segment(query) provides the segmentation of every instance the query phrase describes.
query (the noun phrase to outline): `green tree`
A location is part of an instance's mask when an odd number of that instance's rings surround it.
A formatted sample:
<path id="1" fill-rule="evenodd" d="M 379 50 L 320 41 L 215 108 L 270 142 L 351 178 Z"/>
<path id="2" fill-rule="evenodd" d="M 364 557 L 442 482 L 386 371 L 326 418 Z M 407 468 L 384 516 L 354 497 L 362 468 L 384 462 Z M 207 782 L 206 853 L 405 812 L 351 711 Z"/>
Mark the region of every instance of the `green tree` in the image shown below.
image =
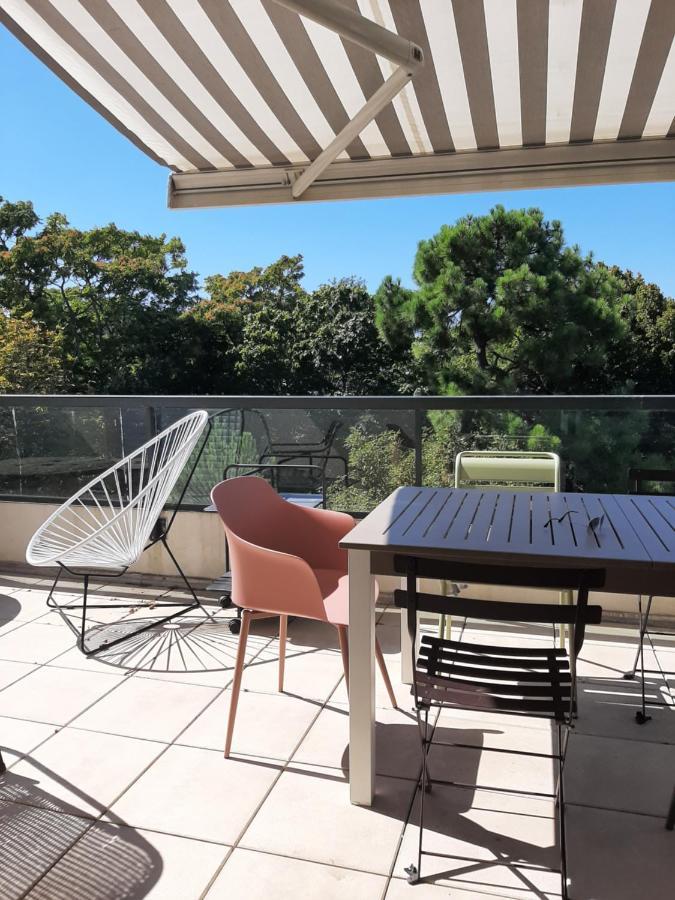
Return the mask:
<path id="1" fill-rule="evenodd" d="M 407 355 L 400 355 L 382 340 L 375 324 L 375 303 L 362 280 L 347 277 L 320 286 L 296 305 L 295 323 L 297 338 L 298 372 L 301 380 L 298 386 L 313 392 L 331 394 L 371 394 L 398 393 L 410 378 Z"/>
<path id="2" fill-rule="evenodd" d="M 0 393 L 54 393 L 62 391 L 66 388 L 63 366 L 62 337 L 58 332 L 48 330 L 34 323 L 29 315 L 18 317 L 10 317 L 0 314 Z"/>
<path id="3" fill-rule="evenodd" d="M 269 266 L 209 276 L 205 280 L 206 297 L 193 305 L 183 316 L 197 328 L 198 345 L 193 356 L 196 384 L 206 377 L 209 385 L 207 392 L 246 393 L 287 392 L 292 379 L 291 374 L 295 366 L 291 324 L 295 305 L 306 295 L 300 283 L 304 274 L 301 256 L 283 256 Z"/>
<path id="4" fill-rule="evenodd" d="M 346 278 L 319 286 L 314 292 L 306 292 L 301 283 L 304 273 L 301 256 L 281 258 L 266 268 L 209 277 L 204 281 L 208 296 L 185 314 L 204 329 L 202 345 L 211 361 L 211 377 L 216 379 L 220 390 L 232 389 L 244 393 L 276 393 L 357 394 L 398 392 L 410 380 L 408 358 L 391 350 L 381 338 L 374 324 L 374 301 L 361 280 Z"/>
<path id="5" fill-rule="evenodd" d="M 508 211 L 498 205 L 487 216 L 465 216 L 453 225 L 444 225 L 436 235 L 419 243 L 413 273 L 418 288 L 412 294 L 390 280 L 385 280 L 377 295 L 379 328 L 390 344 L 400 346 L 408 338 L 424 372 L 424 386 L 432 391 L 472 393 L 590 393 L 610 389 L 607 366 L 608 353 L 621 339 L 626 328 L 617 308 L 624 287 L 607 268 L 580 254 L 579 249 L 565 244 L 561 223 L 546 221 L 540 209 Z"/>
<path id="6" fill-rule="evenodd" d="M 33 315 L 34 322 L 62 334 L 64 353 L 71 362 L 69 377 L 72 388 L 79 391 L 117 392 L 190 390 L 185 383 L 182 364 L 186 348 L 180 315 L 194 300 L 198 283 L 195 274 L 188 271 L 183 244 L 176 238 L 156 237 L 119 229 L 114 224 L 85 231 L 72 228 L 63 214 L 52 214 L 41 225 L 29 204 L 0 204 L 0 300 L 0 305 L 13 316 Z"/>
<path id="7" fill-rule="evenodd" d="M 642 275 L 612 267 L 609 271 L 623 286 L 623 294 L 619 308 L 621 317 L 625 324 L 623 339 L 615 345 L 609 359 L 609 364 L 616 382 L 630 384 L 634 393 L 675 393 L 675 301 L 665 295 L 656 284 L 646 282 Z"/>

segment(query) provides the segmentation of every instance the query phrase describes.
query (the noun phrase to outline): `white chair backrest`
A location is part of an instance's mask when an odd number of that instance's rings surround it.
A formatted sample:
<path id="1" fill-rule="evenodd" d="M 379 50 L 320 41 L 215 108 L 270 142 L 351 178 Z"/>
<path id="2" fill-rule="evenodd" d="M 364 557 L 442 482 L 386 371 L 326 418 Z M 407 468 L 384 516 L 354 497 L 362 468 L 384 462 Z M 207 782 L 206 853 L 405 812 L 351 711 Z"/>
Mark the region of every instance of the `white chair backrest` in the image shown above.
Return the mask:
<path id="1" fill-rule="evenodd" d="M 497 488 L 501 487 L 516 491 L 542 491 L 546 490 L 557 492 L 561 491 L 561 468 L 559 455 L 551 452 L 505 451 L 463 451 L 457 454 L 455 461 L 455 487 L 474 487 Z"/>
<path id="2" fill-rule="evenodd" d="M 26 559 L 31 565 L 44 566 L 59 564 L 106 569 L 123 569 L 131 565 L 140 557 L 166 501 L 208 420 L 207 411 L 199 410 L 181 419 L 90 482 L 55 511 L 33 536 L 27 548 Z"/>

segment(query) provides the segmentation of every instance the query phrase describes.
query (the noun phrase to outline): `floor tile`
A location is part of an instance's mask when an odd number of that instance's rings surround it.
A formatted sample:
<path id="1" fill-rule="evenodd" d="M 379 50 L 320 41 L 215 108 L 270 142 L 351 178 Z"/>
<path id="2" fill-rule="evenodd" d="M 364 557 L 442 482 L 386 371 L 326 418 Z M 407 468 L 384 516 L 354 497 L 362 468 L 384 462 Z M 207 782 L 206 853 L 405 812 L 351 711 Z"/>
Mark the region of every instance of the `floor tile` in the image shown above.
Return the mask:
<path id="1" fill-rule="evenodd" d="M 439 717 L 433 739 L 446 743 L 470 745 L 467 747 L 433 746 L 429 756 L 432 777 L 467 784 L 476 784 L 484 788 L 495 788 L 512 791 L 528 791 L 546 794 L 554 792 L 557 764 L 551 756 L 557 749 L 557 729 L 531 728 L 510 724 L 506 727 L 493 724 L 489 715 L 472 720 L 455 717 L 454 711 L 443 712 Z"/>
<path id="2" fill-rule="evenodd" d="M 75 646 L 49 661 L 48 666 L 53 667 L 79 670 L 84 673 L 94 672 L 124 676 L 135 673 L 135 668 L 116 664 L 110 655 L 102 654 L 86 655 L 77 647 Z"/>
<path id="3" fill-rule="evenodd" d="M 436 726 L 435 741 L 469 745 L 465 747 L 433 746 L 429 758 L 431 770 L 435 779 L 513 790 L 521 789 L 544 792 L 552 792 L 554 768 L 551 760 L 487 751 L 487 747 L 522 752 L 550 754 L 554 746 L 554 737 L 550 730 L 492 727 L 489 719 L 473 721 L 454 718 L 449 712 Z M 376 740 L 376 770 L 378 774 L 398 777 L 417 778 L 421 768 L 421 746 L 416 718 L 413 714 L 385 708 L 377 709 Z M 330 701 L 313 726 L 293 757 L 294 761 L 333 767 L 347 772 L 349 766 L 349 731 L 348 708 Z"/>
<path id="4" fill-rule="evenodd" d="M 33 574 L 24 574 L 8 572 L 3 572 L 0 576 L 0 588 L 5 591 L 12 592 L 22 589 L 36 588 L 40 586 L 47 586 L 50 582 L 45 573 Z"/>
<path id="5" fill-rule="evenodd" d="M 207 900 L 294 900 L 300 897 L 306 900 L 380 900 L 387 880 L 381 876 L 294 859 L 235 848 L 207 895 Z"/>
<path id="6" fill-rule="evenodd" d="M 0 636 L 0 659 L 37 663 L 43 663 L 52 659 L 75 644 L 75 638 L 68 628 L 54 628 L 49 625 L 30 622 Z"/>
<path id="7" fill-rule="evenodd" d="M 449 900 L 450 897 L 454 900 L 494 900 L 494 896 L 462 888 L 454 888 L 450 893 L 447 887 L 430 883 L 420 883 L 412 887 L 406 881 L 396 878 L 392 878 L 385 895 L 384 900 Z M 537 894 L 522 893 L 522 900 L 539 899 Z M 414 890 L 414 897 L 411 897 L 411 890 Z"/>
<path id="8" fill-rule="evenodd" d="M 131 826 L 167 832 L 181 836 L 232 844 L 246 825 L 279 773 L 282 764 L 267 760 L 224 759 L 221 752 L 173 745 L 112 808 L 111 813 Z"/>
<path id="9" fill-rule="evenodd" d="M 376 730 L 376 774 L 413 778 L 417 777 L 421 764 L 421 747 L 418 729 L 414 715 L 389 708 L 378 708 Z M 336 704 L 331 700 L 321 713 L 293 757 L 293 762 L 329 767 L 346 772 L 349 768 L 349 720 L 347 704 Z"/>
<path id="10" fill-rule="evenodd" d="M 9 716 L 60 725 L 64 725 L 110 691 L 123 683 L 123 676 L 90 672 L 85 678 L 79 671 L 42 666 L 7 688 L 0 695 L 0 713 Z"/>
<path id="11" fill-rule="evenodd" d="M 31 805 L 76 815 L 99 816 L 163 750 L 165 745 L 154 742 L 65 728 L 53 736 L 27 757 L 17 763 L 0 781 L 0 799 L 20 800 Z"/>
<path id="12" fill-rule="evenodd" d="M 145 654 L 144 658 L 137 658 L 132 661 L 142 676 L 223 687 L 231 681 L 238 649 L 238 636 L 229 633 L 228 618 L 219 617 L 212 623 L 193 618 L 186 622 L 179 620 L 180 624 L 167 623 L 162 634 L 156 637 L 154 652 Z M 269 643 L 270 639 L 268 635 L 253 634 L 248 637 L 246 657 L 247 661 L 254 659 Z"/>
<path id="13" fill-rule="evenodd" d="M 124 680 L 119 688 L 80 716 L 73 724 L 79 728 L 153 740 L 171 742 L 218 694 L 218 689 L 203 686 L 151 680 L 132 677 Z"/>
<path id="14" fill-rule="evenodd" d="M 615 678 L 623 677 L 624 673 L 632 670 L 636 656 L 637 644 L 637 635 L 634 643 L 622 644 L 612 642 L 586 641 L 583 647 L 578 661 L 577 672 L 580 677 Z M 649 648 L 645 646 L 645 668 L 655 668 L 656 658 Z"/>
<path id="15" fill-rule="evenodd" d="M 0 716 L 0 746 L 5 764 L 8 768 L 21 756 L 28 753 L 45 740 L 57 732 L 57 726 Z"/>
<path id="16" fill-rule="evenodd" d="M 287 760 L 322 708 L 318 702 L 280 694 L 275 695 L 255 692 L 241 691 L 239 699 L 232 748 L 234 754 L 265 756 Z M 179 738 L 178 743 L 222 751 L 224 744 L 231 697 L 229 689 L 216 699 Z"/>
<path id="17" fill-rule="evenodd" d="M 0 690 L 8 686 L 36 669 L 35 664 L 0 660 Z"/>
<path id="18" fill-rule="evenodd" d="M 357 807 L 349 802 L 349 788 L 344 776 L 334 769 L 292 764 L 284 772 L 241 840 L 243 847 L 379 874 L 388 874 L 408 811 L 415 783 L 402 779 L 380 777 L 377 781 L 375 802 L 372 808 Z"/>
<path id="19" fill-rule="evenodd" d="M 400 654 L 384 654 L 387 668 L 399 709 L 405 712 L 410 712 L 413 708 L 413 701 L 410 685 L 403 684 L 401 680 Z M 376 665 L 375 670 L 375 702 L 377 707 L 392 709 L 391 702 L 380 672 Z M 348 698 L 347 689 L 343 679 L 337 689 L 331 696 L 331 700 L 337 703 L 348 704 Z"/>
<path id="20" fill-rule="evenodd" d="M 313 700 L 325 701 L 331 694 L 344 674 L 340 655 L 329 652 L 313 651 L 303 651 L 299 653 L 288 653 L 285 666 L 285 693 Z M 277 693 L 278 679 L 278 663 L 276 658 L 269 659 L 267 653 L 263 653 L 260 657 L 247 666 L 243 675 L 242 686 L 245 690 L 272 693 Z"/>
<path id="21" fill-rule="evenodd" d="M 287 651 L 290 656 L 309 650 L 315 650 L 330 651 L 334 653 L 339 653 L 339 646 L 336 628 L 328 623 L 298 617 L 290 620 L 288 624 L 287 639 Z M 275 637 L 279 634 L 279 622 L 278 618 L 269 621 Z M 277 640 L 272 646 L 277 647 Z"/>
<path id="22" fill-rule="evenodd" d="M 434 785 L 432 792 L 425 797 L 424 849 L 430 854 L 423 857 L 422 876 L 437 884 L 499 897 L 538 897 L 559 895 L 561 887 L 559 869 L 560 861 L 553 802 L 500 792 L 477 791 Z M 406 827 L 401 847 L 393 872 L 395 878 L 406 879 L 405 867 L 417 861 L 419 802 L 419 793 L 416 798 L 410 823 Z"/>
<path id="23" fill-rule="evenodd" d="M 5 636 L 26 624 L 25 622 L 17 618 L 10 617 L 6 619 L 0 619 L 0 638 Z"/>
<path id="24" fill-rule="evenodd" d="M 640 689 L 640 680 L 612 679 L 580 679 L 578 690 L 579 714 L 575 722 L 575 732 L 579 734 L 593 734 L 643 742 L 664 742 L 675 743 L 675 709 L 663 705 L 666 699 L 664 686 L 661 677 L 648 676 L 646 683 L 647 713 L 652 717 L 648 723 L 642 725 L 636 724 L 635 713 L 641 708 Z"/>
<path id="25" fill-rule="evenodd" d="M 91 825 L 91 821 L 73 816 L 59 814 L 18 803 L 0 801 L 0 833 L 1 837 L 0 868 L 0 900 L 20 900 L 30 888 Z M 69 900 L 77 895 L 71 892 Z"/>
<path id="26" fill-rule="evenodd" d="M 47 608 L 45 603 L 47 592 L 37 589 L 24 588 L 8 589 L 0 586 L 0 624 L 11 623 L 11 621 L 22 622 L 32 621 L 46 614 Z"/>
<path id="27" fill-rule="evenodd" d="M 570 736 L 567 754 L 565 785 L 565 795 L 568 802 L 603 808 L 666 817 L 675 779 L 675 746 L 655 743 L 643 743 L 576 734 Z"/>
<path id="28" fill-rule="evenodd" d="M 107 823 L 97 823 L 72 847 L 27 896 L 27 900 L 72 900 L 76 898 L 142 898 L 146 900 L 198 900 L 227 853 L 227 848 L 216 844 L 184 839 L 169 835 L 137 831 L 128 827 L 120 827 Z"/>
<path id="29" fill-rule="evenodd" d="M 40 604 L 43 614 L 40 620 L 42 624 L 64 625 L 65 623 L 60 611 L 47 605 L 47 599 L 49 595 L 49 591 L 43 591 L 40 595 Z M 55 603 L 65 607 L 79 605 L 82 603 L 82 591 L 72 591 L 58 590 L 53 593 L 52 598 Z M 79 629 L 81 622 L 81 610 L 77 609 L 64 609 L 64 615 Z M 90 610 L 91 614 L 93 615 L 94 610 Z"/>
<path id="30" fill-rule="evenodd" d="M 642 897 L 651 900 L 672 900 L 675 881 L 674 833 L 666 830 L 662 818 L 580 807 L 568 804 L 566 811 L 566 831 L 568 850 L 568 871 L 571 882 L 570 896 L 577 900 L 635 900 Z"/>

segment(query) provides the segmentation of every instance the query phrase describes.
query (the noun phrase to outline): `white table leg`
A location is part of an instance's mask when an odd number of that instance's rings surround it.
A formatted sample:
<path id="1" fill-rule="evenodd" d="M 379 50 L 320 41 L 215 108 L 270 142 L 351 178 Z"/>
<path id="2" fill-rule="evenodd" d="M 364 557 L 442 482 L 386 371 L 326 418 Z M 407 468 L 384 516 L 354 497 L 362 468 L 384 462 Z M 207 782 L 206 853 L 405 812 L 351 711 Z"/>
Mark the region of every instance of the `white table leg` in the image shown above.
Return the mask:
<path id="1" fill-rule="evenodd" d="M 349 746 L 350 772 L 350 796 L 352 804 L 371 806 L 374 794 L 375 752 L 375 701 L 374 668 L 375 615 L 374 596 L 374 581 L 370 572 L 370 552 L 361 550 L 348 550 L 349 579 L 349 663 L 350 683 L 349 696 L 350 742 Z"/>
<path id="2" fill-rule="evenodd" d="M 412 661 L 411 644 L 407 621 L 407 609 L 402 609 L 400 615 L 400 627 L 401 637 L 400 641 L 401 647 L 401 683 L 411 685 L 413 680 L 412 671 Z M 407 579 L 402 577 L 400 588 L 405 591 L 407 585 Z"/>

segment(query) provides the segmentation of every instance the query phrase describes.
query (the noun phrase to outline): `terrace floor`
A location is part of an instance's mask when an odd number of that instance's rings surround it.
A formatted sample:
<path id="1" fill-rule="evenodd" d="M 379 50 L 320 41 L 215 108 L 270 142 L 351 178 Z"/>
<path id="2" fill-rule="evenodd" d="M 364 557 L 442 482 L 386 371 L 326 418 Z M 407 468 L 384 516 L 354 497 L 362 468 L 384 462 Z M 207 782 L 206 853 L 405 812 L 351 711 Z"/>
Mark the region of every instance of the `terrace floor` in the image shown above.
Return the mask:
<path id="1" fill-rule="evenodd" d="M 222 748 L 237 639 L 227 630 L 228 611 L 218 611 L 212 624 L 199 617 L 155 629 L 90 660 L 76 650 L 73 635 L 56 613 L 45 611 L 46 580 L 8 575 L 0 578 L 0 744 L 9 771 L 0 779 L 0 900 L 95 900 L 113 898 L 192 900 L 272 900 L 302 896 L 306 900 L 419 900 L 557 897 L 561 887 L 553 802 L 536 795 L 553 789 L 553 769 L 550 760 L 488 752 L 491 747 L 546 752 L 552 744 L 549 722 L 454 712 L 439 717 L 444 738 L 476 746 L 441 750 L 431 762 L 436 779 L 481 785 L 479 790 L 438 783 L 429 797 L 428 849 L 449 856 L 426 857 L 427 884 L 408 886 L 403 869 L 415 856 L 419 746 L 408 689 L 401 686 L 397 614 L 381 607 L 377 630 L 400 698 L 400 711 L 392 710 L 378 681 L 378 774 L 376 803 L 371 810 L 350 806 L 348 790 L 348 714 L 340 657 L 331 628 L 297 620 L 290 625 L 285 694 L 276 693 L 277 620 L 258 622 L 251 637 L 231 760 L 223 760 Z M 675 640 L 647 651 L 652 721 L 641 727 L 634 722 L 638 685 L 621 677 L 634 657 L 634 630 L 615 626 L 593 629 L 583 653 L 579 720 L 569 744 L 566 778 L 568 862 L 573 900 L 672 899 L 675 882 L 675 834 L 663 828 L 675 777 L 675 675 Z M 98 596 L 121 596 L 142 604 L 157 596 L 158 590 L 100 585 Z M 466 626 L 463 640 L 485 639 L 485 631 Z M 524 642 L 550 640 L 550 635 L 529 632 L 518 637 Z M 119 613 L 103 609 L 98 620 L 109 623 Z"/>

